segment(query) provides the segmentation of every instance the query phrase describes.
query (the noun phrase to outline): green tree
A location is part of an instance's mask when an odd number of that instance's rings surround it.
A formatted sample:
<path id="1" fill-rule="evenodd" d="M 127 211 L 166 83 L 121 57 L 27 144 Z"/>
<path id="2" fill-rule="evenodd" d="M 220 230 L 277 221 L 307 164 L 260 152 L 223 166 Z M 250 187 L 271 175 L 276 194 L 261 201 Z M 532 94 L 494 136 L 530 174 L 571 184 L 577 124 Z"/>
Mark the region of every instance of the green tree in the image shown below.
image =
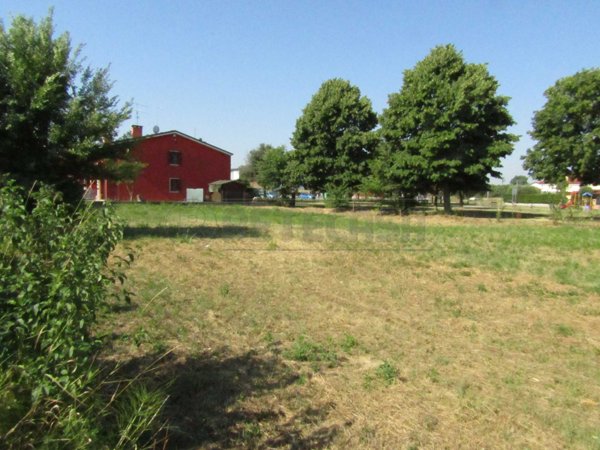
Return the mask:
<path id="1" fill-rule="evenodd" d="M 303 111 L 297 122 L 291 141 L 296 153 L 297 171 L 301 176 L 304 187 L 322 192 L 328 189 L 343 190 L 348 194 L 361 184 L 368 171 L 368 161 L 371 157 L 377 144 L 377 137 L 372 131 L 377 124 L 377 117 L 368 98 L 362 96 L 358 87 L 351 85 L 348 81 L 336 78 L 324 82 Z"/>
<path id="2" fill-rule="evenodd" d="M 78 201 L 82 194 L 81 180 L 100 178 L 117 180 L 119 172 L 124 170 L 123 166 L 129 159 L 128 147 L 132 142 L 115 140 L 117 127 L 130 116 L 130 105 L 119 106 L 118 98 L 109 94 L 112 87 L 107 69 L 95 70 L 82 66 L 78 50 L 73 50 L 67 32 L 55 38 L 52 16 L 50 15 L 36 24 L 32 19 L 21 16 L 16 17 L 7 31 L 0 23 L 0 171 L 11 175 L 20 184 L 28 189 L 38 181 L 53 185 L 64 194 L 67 201 Z M 104 164 L 108 160 L 119 160 L 121 164 Z M 113 170 L 119 165 L 119 171 Z"/>
<path id="3" fill-rule="evenodd" d="M 295 195 L 300 184 L 299 180 L 298 165 L 294 152 L 287 152 L 283 145 L 278 147 L 273 147 L 267 150 L 257 165 L 257 182 L 266 189 L 273 190 L 278 190 L 281 197 L 287 201 L 291 206 L 295 206 Z"/>
<path id="4" fill-rule="evenodd" d="M 533 119 L 533 130 L 529 133 L 537 142 L 524 157 L 524 167 L 534 178 L 553 183 L 565 182 L 565 177 L 577 179 L 584 184 L 600 182 L 600 68 L 580 71 L 574 75 L 560 79 L 551 87 L 545 91 L 546 102 L 542 109 L 536 112 Z"/>
<path id="5" fill-rule="evenodd" d="M 524 186 L 529 184 L 528 179 L 528 177 L 524 175 L 516 175 L 518 176 L 514 176 L 510 181 L 510 185 L 517 185 Z"/>
<path id="6" fill-rule="evenodd" d="M 280 188 L 284 181 L 284 173 L 287 163 L 286 151 L 284 146 L 280 146 L 278 147 L 269 147 L 264 153 L 261 159 L 256 166 L 256 180 L 264 189 L 271 190 Z"/>
<path id="7" fill-rule="evenodd" d="M 257 181 L 258 166 L 260 162 L 268 151 L 274 147 L 268 144 L 262 143 L 256 148 L 251 150 L 246 157 L 246 161 L 244 165 L 240 167 L 240 179 L 244 180 L 248 182 Z"/>
<path id="8" fill-rule="evenodd" d="M 382 142 L 378 157 L 383 179 L 382 184 L 395 186 L 397 190 L 408 192 L 420 191 L 443 192 L 444 208 L 447 213 L 451 212 L 450 196 L 452 192 L 485 190 L 488 176 L 499 176 L 500 159 L 511 153 L 517 137 L 504 131 L 514 122 L 507 109 L 508 98 L 496 94 L 498 83 L 483 64 L 468 64 L 453 45 L 437 46 L 412 69 L 405 71 L 403 85 L 400 92 L 389 95 L 388 106 L 380 118 Z"/>

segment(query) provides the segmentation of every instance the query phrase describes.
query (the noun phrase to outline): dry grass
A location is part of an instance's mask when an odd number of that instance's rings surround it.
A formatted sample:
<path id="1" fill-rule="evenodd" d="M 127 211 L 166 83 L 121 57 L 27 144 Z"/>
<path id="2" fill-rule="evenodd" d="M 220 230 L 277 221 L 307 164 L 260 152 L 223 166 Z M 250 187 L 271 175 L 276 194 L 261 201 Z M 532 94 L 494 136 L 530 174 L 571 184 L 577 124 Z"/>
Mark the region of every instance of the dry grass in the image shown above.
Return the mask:
<path id="1" fill-rule="evenodd" d="M 362 235 L 345 226 L 335 230 L 270 224 L 259 229 L 239 223 L 212 235 L 187 216 L 172 217 L 174 226 L 157 234 L 146 228 L 129 241 L 139 256 L 130 273 L 131 286 L 137 293 L 135 309 L 107 314 L 103 330 L 114 332 L 106 358 L 123 362 L 126 370 L 136 370 L 170 349 L 169 355 L 157 363 L 153 382 L 165 385 L 171 397 L 166 414 L 171 423 L 170 442 L 174 448 L 600 448 L 600 297 L 594 268 L 600 260 L 600 246 L 593 225 L 560 225 L 514 221 L 499 223 L 491 219 L 445 218 L 408 219 L 354 213 L 352 219 L 401 224 L 397 231 L 409 239 L 381 238 L 387 229 L 373 228 L 375 234 Z M 585 235 L 570 248 L 562 241 L 550 246 L 545 239 L 553 235 Z M 578 263 L 560 277 L 555 276 L 561 265 Z M 508 238 L 517 249 L 504 249 Z M 520 258 L 520 266 L 513 271 L 514 258 Z M 478 246 L 466 240 L 475 235 Z"/>

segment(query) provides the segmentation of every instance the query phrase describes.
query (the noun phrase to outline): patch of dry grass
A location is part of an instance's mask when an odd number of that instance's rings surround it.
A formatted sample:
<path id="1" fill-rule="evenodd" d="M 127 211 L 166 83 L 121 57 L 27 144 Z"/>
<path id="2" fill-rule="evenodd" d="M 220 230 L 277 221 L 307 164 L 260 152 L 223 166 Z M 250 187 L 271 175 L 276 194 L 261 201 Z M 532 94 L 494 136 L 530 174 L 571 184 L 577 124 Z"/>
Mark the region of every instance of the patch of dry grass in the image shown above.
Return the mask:
<path id="1" fill-rule="evenodd" d="M 587 225 L 557 226 L 439 218 L 429 221 L 412 220 L 410 240 L 381 238 L 379 224 L 401 222 L 398 232 L 407 232 L 406 219 L 362 214 L 341 216 L 375 223 L 374 236 L 357 233 L 345 226 L 332 232 L 325 227 L 303 228 L 296 223 L 254 227 L 239 223 L 220 234 L 193 227 L 194 221 L 181 215 L 168 233 L 139 232 L 129 244 L 135 247 L 139 257 L 128 275 L 137 297 L 133 310 L 108 314 L 102 329 L 114 333 L 106 358 L 120 361 L 131 371 L 170 351 L 158 364 L 152 382 L 166 385 L 171 397 L 166 413 L 173 427 L 170 433 L 170 445 L 191 448 L 257 447 L 264 448 L 593 448 L 600 447 L 600 300 L 591 271 L 600 258 L 600 248 Z M 554 237 L 583 232 L 581 242 L 574 234 L 572 254 L 566 243 Z M 555 270 L 578 263 L 560 277 Z"/>

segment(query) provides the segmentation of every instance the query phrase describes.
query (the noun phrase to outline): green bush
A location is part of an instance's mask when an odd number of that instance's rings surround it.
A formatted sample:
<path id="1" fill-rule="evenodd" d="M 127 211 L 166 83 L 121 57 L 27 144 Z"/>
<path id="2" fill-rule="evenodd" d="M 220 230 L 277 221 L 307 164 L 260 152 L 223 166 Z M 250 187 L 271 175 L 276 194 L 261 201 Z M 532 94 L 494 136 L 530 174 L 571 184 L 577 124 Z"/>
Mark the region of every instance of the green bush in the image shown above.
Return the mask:
<path id="1" fill-rule="evenodd" d="M 350 202 L 351 194 L 349 189 L 344 186 L 340 186 L 329 185 L 327 188 L 327 195 L 325 199 L 325 205 L 327 208 L 344 209 L 350 207 Z"/>
<path id="2" fill-rule="evenodd" d="M 108 208 L 83 207 L 76 210 L 62 202 L 59 194 L 46 187 L 27 194 L 11 181 L 0 180 L 0 374 L 0 448 L 71 448 L 96 447 L 119 447 L 123 433 L 116 419 L 118 410 L 133 402 L 123 390 L 106 397 L 100 388 L 103 384 L 92 361 L 99 346 L 91 332 L 98 309 L 114 296 L 129 301 L 129 293 L 121 286 L 126 278 L 122 270 L 134 256 L 109 258 L 122 236 L 122 228 Z"/>
<path id="3" fill-rule="evenodd" d="M 522 193 L 518 192 L 516 199 L 516 203 L 529 203 L 552 204 L 558 204 L 562 202 L 563 196 L 559 193 L 536 193 L 532 194 Z M 504 195 L 503 200 L 507 203 L 512 203 L 512 194 L 509 195 Z"/>
<path id="4" fill-rule="evenodd" d="M 562 194 L 558 193 L 552 193 L 542 192 L 536 187 L 528 185 L 518 186 L 516 198 L 517 203 L 531 203 L 554 204 L 560 204 L 563 198 Z M 490 195 L 494 197 L 502 197 L 505 202 L 511 203 L 513 199 L 512 191 L 514 187 L 513 185 L 492 185 L 490 188 Z"/>
<path id="5" fill-rule="evenodd" d="M 532 203 L 555 204 L 559 204 L 563 199 L 563 195 L 559 193 L 549 193 L 527 194 L 520 194 L 520 192 L 517 196 L 517 203 Z"/>
<path id="6" fill-rule="evenodd" d="M 27 369 L 21 374 L 32 388 L 32 397 L 55 392 L 78 376 L 95 344 L 90 335 L 90 327 L 94 324 L 98 307 L 104 302 L 115 281 L 123 281 L 125 276 L 117 269 L 107 269 L 108 258 L 122 236 L 122 229 L 106 208 L 99 209 L 85 208 L 71 213 L 70 207 L 60 202 L 58 195 L 45 187 L 25 198 L 21 190 L 10 183 L 0 189 L 0 280 L 0 361 L 21 365 Z"/>

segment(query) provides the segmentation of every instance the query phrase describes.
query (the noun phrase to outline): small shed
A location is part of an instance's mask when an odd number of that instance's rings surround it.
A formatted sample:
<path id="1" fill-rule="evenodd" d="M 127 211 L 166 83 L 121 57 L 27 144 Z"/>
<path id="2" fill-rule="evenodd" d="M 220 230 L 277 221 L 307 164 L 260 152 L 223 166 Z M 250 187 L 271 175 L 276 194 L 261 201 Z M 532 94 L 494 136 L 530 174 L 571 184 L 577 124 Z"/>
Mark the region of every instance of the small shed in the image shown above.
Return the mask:
<path id="1" fill-rule="evenodd" d="M 218 180 L 209 184 L 209 190 L 211 201 L 216 202 L 240 202 L 249 200 L 249 193 L 246 184 L 238 180 Z"/>

